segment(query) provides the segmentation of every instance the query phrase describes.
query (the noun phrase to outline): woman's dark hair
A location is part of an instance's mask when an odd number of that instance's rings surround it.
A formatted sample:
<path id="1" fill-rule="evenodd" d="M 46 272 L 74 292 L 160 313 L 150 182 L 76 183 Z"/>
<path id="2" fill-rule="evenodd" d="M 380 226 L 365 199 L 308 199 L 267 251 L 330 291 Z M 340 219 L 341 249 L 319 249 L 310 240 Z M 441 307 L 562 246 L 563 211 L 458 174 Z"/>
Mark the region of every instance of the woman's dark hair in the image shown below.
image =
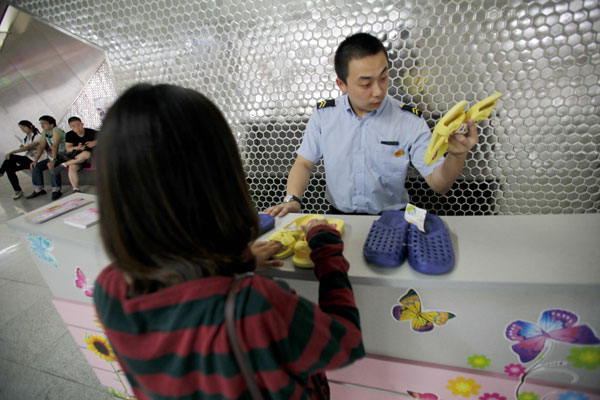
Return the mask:
<path id="1" fill-rule="evenodd" d="M 338 78 L 345 83 L 349 72 L 349 64 L 352 59 L 360 59 L 369 56 L 375 55 L 382 51 L 386 55 L 386 59 L 388 59 L 387 51 L 379 39 L 367 33 L 357 33 L 346 38 L 337 48 L 334 59 L 334 67 Z"/>
<path id="2" fill-rule="evenodd" d="M 22 120 L 17 124 L 19 125 L 27 127 L 31 129 L 33 133 L 32 138 L 41 133 L 39 131 L 30 121 L 26 120 Z"/>
<path id="3" fill-rule="evenodd" d="M 56 128 L 56 121 L 53 117 L 48 115 L 44 115 L 39 118 L 39 121 L 43 121 L 41 120 L 48 122 L 48 123 L 54 125 Z"/>
<path id="4" fill-rule="evenodd" d="M 97 189 L 100 212 L 100 230 L 105 249 L 117 267 L 133 278 L 132 293 L 137 294 L 146 293 L 182 282 L 210 275 L 226 275 L 253 270 L 254 260 L 248 248 L 249 243 L 257 237 L 258 218 L 248 191 L 236 141 L 220 110 L 203 95 L 193 90 L 171 85 L 157 85 L 141 84 L 128 89 L 112 106 L 104 119 L 95 156 L 97 168 Z"/>

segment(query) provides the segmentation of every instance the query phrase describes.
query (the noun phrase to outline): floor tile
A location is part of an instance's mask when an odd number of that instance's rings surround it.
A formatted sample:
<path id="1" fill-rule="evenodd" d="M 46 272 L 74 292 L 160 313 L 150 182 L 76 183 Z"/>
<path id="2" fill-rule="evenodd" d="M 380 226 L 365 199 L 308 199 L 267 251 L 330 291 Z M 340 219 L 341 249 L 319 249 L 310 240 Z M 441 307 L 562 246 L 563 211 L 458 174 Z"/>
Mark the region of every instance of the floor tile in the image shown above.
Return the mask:
<path id="1" fill-rule="evenodd" d="M 81 351 L 73 339 L 70 333 L 66 333 L 50 348 L 45 352 L 37 357 L 33 362 L 36 369 L 69 379 L 84 385 L 101 390 L 105 389 L 99 382 L 91 367 L 81 352 Z"/>
<path id="2" fill-rule="evenodd" d="M 0 375 L 0 399 L 29 399 L 33 400 L 42 399 L 41 394 L 44 388 L 52 386 L 56 381 L 61 382 L 63 379 L 29 368 L 19 364 L 4 360 L 0 360 L 0 370 L 8 370 Z"/>
<path id="3" fill-rule="evenodd" d="M 42 297 L 50 298 L 50 290 L 39 286 L 30 284 L 12 281 L 8 284 L 5 284 L 0 292 L 0 304 L 2 305 L 0 308 L 0 330 L 4 327 L 7 322 L 17 317 L 40 300 Z"/>
<path id="4" fill-rule="evenodd" d="M 0 358 L 30 366 L 35 366 L 34 360 L 56 344 L 61 337 L 68 332 L 66 326 L 55 310 L 53 305 L 50 301 L 50 297 L 46 296 L 41 298 L 30 307 L 20 313 L 14 318 L 0 327 Z M 38 290 L 45 290 L 39 287 Z"/>
<path id="5" fill-rule="evenodd" d="M 50 382 L 52 383 L 37 393 L 39 399 L 50 400 L 115 400 L 115 398 L 110 395 L 107 389 L 94 389 L 74 382 L 58 378 Z"/>

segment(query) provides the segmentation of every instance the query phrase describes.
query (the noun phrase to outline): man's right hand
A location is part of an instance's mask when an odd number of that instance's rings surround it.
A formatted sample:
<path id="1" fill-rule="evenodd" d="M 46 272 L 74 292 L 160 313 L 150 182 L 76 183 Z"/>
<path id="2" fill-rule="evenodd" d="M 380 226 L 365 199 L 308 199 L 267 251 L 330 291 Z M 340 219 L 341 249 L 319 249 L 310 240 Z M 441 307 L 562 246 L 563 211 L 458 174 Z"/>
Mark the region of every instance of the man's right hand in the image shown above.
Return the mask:
<path id="1" fill-rule="evenodd" d="M 275 217 L 282 217 L 291 212 L 297 213 L 301 213 L 301 204 L 296 201 L 292 201 L 288 203 L 282 203 L 269 208 L 264 211 L 269 215 Z"/>
<path id="2" fill-rule="evenodd" d="M 30 170 L 33 170 L 35 167 L 37 163 L 38 162 L 32 162 L 30 165 Z"/>

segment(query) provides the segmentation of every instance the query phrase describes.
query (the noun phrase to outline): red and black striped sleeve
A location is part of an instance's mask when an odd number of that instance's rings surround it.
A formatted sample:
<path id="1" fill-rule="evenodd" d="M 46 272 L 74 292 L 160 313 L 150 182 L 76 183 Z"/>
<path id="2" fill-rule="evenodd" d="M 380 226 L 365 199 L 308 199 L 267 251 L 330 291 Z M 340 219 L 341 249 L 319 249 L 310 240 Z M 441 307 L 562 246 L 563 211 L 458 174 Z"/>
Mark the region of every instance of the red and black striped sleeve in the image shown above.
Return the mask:
<path id="1" fill-rule="evenodd" d="M 315 265 L 314 271 L 319 281 L 319 301 L 318 305 L 302 297 L 287 293 L 280 298 L 272 300 L 274 305 L 279 311 L 281 317 L 287 320 L 287 337 L 281 343 L 281 353 L 285 360 L 284 368 L 301 377 L 307 377 L 317 372 L 338 368 L 347 365 L 364 356 L 364 351 L 359 316 L 351 286 L 347 273 L 349 266 L 342 254 L 343 244 L 339 232 L 324 225 L 320 225 L 312 229 L 307 236 L 312 251 L 311 258 Z"/>

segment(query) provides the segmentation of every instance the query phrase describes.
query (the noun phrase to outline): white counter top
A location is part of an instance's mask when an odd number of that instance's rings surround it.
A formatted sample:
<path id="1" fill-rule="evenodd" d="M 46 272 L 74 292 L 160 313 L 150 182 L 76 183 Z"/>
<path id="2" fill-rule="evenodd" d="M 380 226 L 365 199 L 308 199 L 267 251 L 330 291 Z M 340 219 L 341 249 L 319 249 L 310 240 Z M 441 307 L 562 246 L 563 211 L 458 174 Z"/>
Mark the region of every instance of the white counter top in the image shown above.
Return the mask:
<path id="1" fill-rule="evenodd" d="M 450 273 L 439 276 L 423 275 L 413 270 L 406 261 L 398 268 L 385 268 L 366 263 L 362 254 L 363 245 L 371 224 L 379 216 L 341 216 L 345 221 L 345 230 L 343 238 L 345 245 L 344 254 L 350 263 L 350 275 L 352 283 L 379 286 L 457 287 L 488 286 L 554 285 L 567 286 L 576 285 L 581 289 L 597 289 L 600 284 L 600 214 L 577 214 L 571 215 L 485 216 L 442 217 L 450 231 L 456 255 L 456 265 Z M 82 230 L 65 224 L 62 219 L 87 207 L 95 207 L 97 203 L 92 203 L 41 224 L 34 224 L 25 220 L 26 214 L 9 222 L 10 226 L 22 232 L 38 234 L 52 238 L 71 241 L 80 245 L 102 248 L 97 224 Z M 312 271 L 294 267 L 289 256 L 283 268 L 271 270 L 269 275 L 292 279 L 315 280 Z M 276 230 L 300 215 L 290 214 L 282 218 L 276 218 Z M 84 197 L 95 201 L 95 196 L 87 194 L 76 194 L 61 199 L 40 209 L 46 208 L 71 198 Z M 273 230 L 258 238 L 265 241 Z"/>
<path id="2" fill-rule="evenodd" d="M 413 270 L 406 261 L 397 268 L 385 268 L 366 263 L 362 254 L 364 242 L 372 223 L 379 216 L 342 216 L 345 222 L 344 243 L 344 254 L 350 264 L 350 275 L 352 283 L 371 285 L 406 287 L 411 286 L 430 287 L 507 285 L 511 287 L 523 285 L 571 285 L 595 287 L 600 285 L 600 214 L 577 214 L 573 215 L 482 216 L 441 217 L 450 231 L 456 258 L 455 267 L 450 273 L 438 276 L 424 275 Z M 314 280 L 312 271 L 294 267 L 289 257 L 281 269 L 272 271 L 270 275 L 285 278 Z M 300 215 L 289 214 L 282 218 L 276 218 L 276 230 Z M 266 240 L 270 232 L 259 238 Z"/>
<path id="3" fill-rule="evenodd" d="M 85 229 L 73 227 L 64 223 L 63 220 L 67 217 L 91 207 L 96 209 L 98 206 L 95 195 L 80 193 L 63 197 L 40 208 L 18 217 L 8 222 L 9 226 L 21 232 L 30 233 L 47 237 L 75 242 L 88 246 L 102 246 L 97 223 Z M 53 206 L 75 198 L 82 198 L 91 200 L 93 202 L 73 210 L 40 224 L 31 223 L 25 218 Z"/>

